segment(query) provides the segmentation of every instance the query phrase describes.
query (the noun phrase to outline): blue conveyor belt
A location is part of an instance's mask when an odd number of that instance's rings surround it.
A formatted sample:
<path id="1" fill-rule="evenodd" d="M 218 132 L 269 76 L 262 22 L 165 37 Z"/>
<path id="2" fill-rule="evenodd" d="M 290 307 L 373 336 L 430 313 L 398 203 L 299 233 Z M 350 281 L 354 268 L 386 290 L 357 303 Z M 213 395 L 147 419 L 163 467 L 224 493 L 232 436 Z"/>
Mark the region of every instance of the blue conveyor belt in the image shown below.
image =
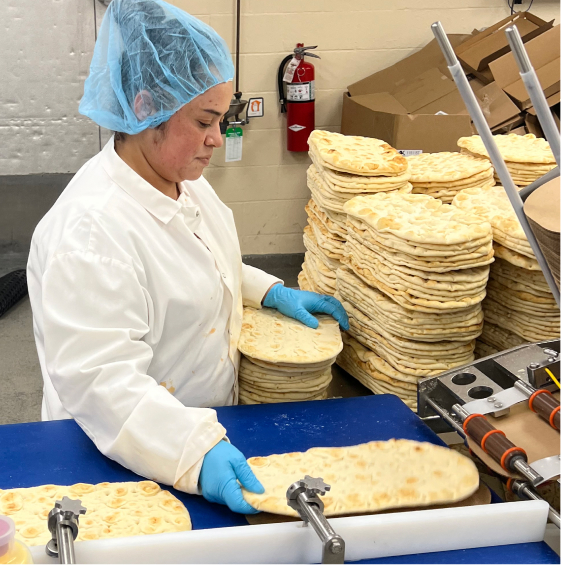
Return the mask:
<path id="1" fill-rule="evenodd" d="M 393 438 L 400 438 L 442 444 L 438 437 L 410 410 L 397 397 L 390 395 L 371 396 L 310 402 L 227 407 L 217 408 L 218 419 L 226 428 L 230 441 L 240 449 L 246 457 L 293 451 L 300 451 L 319 446 L 337 447 Z M 51 484 L 70 485 L 79 482 L 91 483 L 141 480 L 137 475 L 103 456 L 73 420 L 0 426 L 0 488 L 4 489 Z M 229 511 L 226 507 L 209 503 L 201 497 L 185 494 L 166 487 L 184 502 L 190 513 L 194 529 L 200 529 L 247 525 L 245 518 Z M 559 563 L 558 559 L 551 561 L 545 560 L 548 553 L 543 544 L 524 544 L 526 554 L 516 550 L 505 560 L 506 547 L 480 549 L 482 560 L 473 562 L 515 563 L 524 562 Z M 395 563 L 426 563 L 421 556 L 405 556 Z M 517 561 L 519 555 L 524 555 L 525 561 Z M 433 558 L 444 554 L 432 554 Z M 452 555 L 459 552 L 445 552 Z M 539 560 L 532 562 L 532 556 Z"/>

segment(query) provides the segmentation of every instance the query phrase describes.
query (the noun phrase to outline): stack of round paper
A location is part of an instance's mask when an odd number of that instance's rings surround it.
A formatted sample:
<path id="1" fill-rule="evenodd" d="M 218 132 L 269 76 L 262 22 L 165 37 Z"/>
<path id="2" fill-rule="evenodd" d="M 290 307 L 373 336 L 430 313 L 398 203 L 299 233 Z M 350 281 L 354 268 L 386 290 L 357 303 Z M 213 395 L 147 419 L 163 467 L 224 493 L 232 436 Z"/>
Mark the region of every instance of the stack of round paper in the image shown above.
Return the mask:
<path id="1" fill-rule="evenodd" d="M 378 194 L 354 199 L 345 204 L 348 231 L 344 262 L 348 267 L 337 271 L 337 297 L 341 299 L 349 315 L 351 336 L 369 351 L 369 360 L 379 359 L 392 368 L 392 380 L 409 382 L 408 390 L 415 389 L 418 378 L 432 376 L 472 361 L 475 339 L 481 333 L 483 320 L 481 308 L 489 273 L 489 265 L 493 260 L 491 226 L 481 218 L 467 214 L 427 195 Z M 354 344 L 349 341 L 341 357 L 344 368 L 364 383 L 368 367 L 358 363 L 356 352 L 346 350 Z M 399 395 L 411 405 L 410 396 L 393 383 Z M 378 369 L 369 375 L 373 381 L 380 378 Z M 379 385 L 370 383 L 369 387 L 376 392 Z"/>
<path id="2" fill-rule="evenodd" d="M 350 136 L 318 130 L 309 137 L 310 156 L 313 162 L 307 172 L 307 183 L 313 196 L 306 207 L 309 225 L 304 231 L 304 242 L 307 252 L 299 279 L 300 288 L 330 295 L 334 295 L 336 283 L 336 271 L 342 264 L 346 234 L 346 215 L 343 210 L 344 204 L 354 196 L 389 191 L 411 192 L 411 186 L 408 181 L 407 161 L 394 149 L 378 139 Z"/>
<path id="3" fill-rule="evenodd" d="M 554 168 L 556 164 L 554 157 L 548 142 L 542 138 L 537 138 L 532 134 L 527 134 L 522 136 L 514 134 L 495 135 L 494 139 L 509 171 L 515 185 L 519 187 L 527 186 Z M 463 137 L 458 140 L 458 144 L 462 152 L 475 156 L 489 159 L 488 153 L 479 135 L 468 137 Z"/>
<path id="4" fill-rule="evenodd" d="M 330 316 L 318 316 L 320 323 L 316 331 L 291 318 L 286 317 L 276 310 L 265 308 L 261 310 L 245 308 L 242 329 L 238 348 L 243 355 L 239 372 L 239 394 L 240 404 L 272 403 L 322 399 L 327 397 L 327 389 L 331 381 L 331 367 L 342 348 L 342 342 L 338 323 Z"/>
<path id="5" fill-rule="evenodd" d="M 463 189 L 479 186 L 491 186 L 495 184 L 492 165 L 489 160 L 459 153 L 445 152 L 438 153 L 424 153 L 408 157 L 409 171 L 411 175 L 410 182 L 413 186 L 412 193 L 427 194 L 446 203 L 451 203 L 455 195 Z"/>
<path id="6" fill-rule="evenodd" d="M 551 293 L 503 187 L 496 187 L 467 189 L 456 196 L 453 203 L 456 207 L 480 216 L 489 221 L 492 225 L 497 259 L 491 270 L 490 281 L 487 288 L 487 297 L 483 304 L 486 321 L 504 330 L 506 337 L 499 343 L 506 345 L 517 341 L 513 334 L 526 341 L 536 341 L 560 337 L 559 310 Z"/>

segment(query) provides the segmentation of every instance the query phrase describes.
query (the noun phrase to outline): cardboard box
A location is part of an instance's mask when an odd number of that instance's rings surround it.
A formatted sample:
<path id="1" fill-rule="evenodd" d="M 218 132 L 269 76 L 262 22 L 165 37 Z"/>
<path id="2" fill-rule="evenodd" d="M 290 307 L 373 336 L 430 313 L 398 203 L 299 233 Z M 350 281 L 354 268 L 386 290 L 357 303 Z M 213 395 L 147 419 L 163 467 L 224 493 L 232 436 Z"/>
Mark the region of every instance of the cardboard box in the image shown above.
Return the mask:
<path id="1" fill-rule="evenodd" d="M 520 114 L 492 128 L 492 134 L 506 134 L 510 133 L 515 129 L 525 124 L 525 118 Z"/>
<path id="2" fill-rule="evenodd" d="M 560 102 L 561 98 L 561 92 L 558 92 L 546 98 L 546 100 L 550 108 L 552 108 Z M 527 109 L 527 113 L 532 114 L 530 115 L 536 116 L 536 112 L 534 107 L 532 105 L 531 107 Z"/>
<path id="3" fill-rule="evenodd" d="M 523 135 L 525 135 L 527 132 L 526 128 L 524 126 L 520 126 L 520 127 L 513 129 L 509 131 L 510 134 Z"/>
<path id="4" fill-rule="evenodd" d="M 526 131 L 533 134 L 537 137 L 544 137 L 542 129 L 537 117 L 530 114 L 526 114 L 525 119 L 525 123 Z"/>
<path id="5" fill-rule="evenodd" d="M 560 26 L 558 25 L 532 40 L 525 45 L 529 57 L 535 70 L 546 97 L 554 96 L 560 89 Z M 519 73 L 518 67 L 511 52 L 489 64 L 496 82 L 517 104 L 522 110 L 531 107 L 531 102 Z"/>
<path id="6" fill-rule="evenodd" d="M 487 68 L 482 71 L 476 71 L 472 70 L 471 73 L 474 76 L 484 84 L 489 84 L 493 82 L 494 82 L 494 78 L 490 69 L 488 68 Z"/>
<path id="7" fill-rule="evenodd" d="M 434 39 L 419 51 L 391 66 L 368 77 L 348 86 L 348 92 L 353 96 L 385 92 L 393 92 L 410 80 L 432 69 L 436 68 L 449 79 L 451 79 L 445 59 L 435 39 Z M 452 34 L 448 37 L 454 49 L 471 36 L 467 34 Z"/>
<path id="8" fill-rule="evenodd" d="M 457 138 L 472 135 L 471 121 L 454 83 L 449 75 L 446 63 L 438 44 L 433 40 L 418 52 L 392 66 L 349 86 L 343 100 L 342 134 L 359 135 L 383 139 L 398 150 L 407 150 L 431 152 L 444 151 L 457 151 Z M 452 46 L 457 46 L 469 36 L 463 35 L 450 35 Z"/>
<path id="9" fill-rule="evenodd" d="M 551 110 L 552 110 L 552 114 L 558 130 L 559 128 L 560 130 L 560 104 L 556 104 Z"/>
<path id="10" fill-rule="evenodd" d="M 421 151 L 425 152 L 458 151 L 457 142 L 459 137 L 472 135 L 471 122 L 469 115 L 458 115 L 410 114 L 390 93 L 379 93 L 367 95 L 351 96 L 345 92 L 343 99 L 342 133 L 348 135 L 357 135 L 382 139 L 397 149 L 403 151 Z"/>
<path id="11" fill-rule="evenodd" d="M 483 31 L 474 35 L 457 47 L 455 47 L 455 51 L 464 68 L 469 72 L 480 72 L 485 70 L 491 62 L 511 51 L 504 30 L 515 23 L 524 43 L 542 34 L 551 28 L 554 20 L 547 22 L 528 12 L 519 12 L 504 19 Z"/>
<path id="12" fill-rule="evenodd" d="M 520 111 L 519 109 L 496 83 L 493 82 L 474 91 L 490 128 L 492 129 L 512 119 L 519 117 Z"/>

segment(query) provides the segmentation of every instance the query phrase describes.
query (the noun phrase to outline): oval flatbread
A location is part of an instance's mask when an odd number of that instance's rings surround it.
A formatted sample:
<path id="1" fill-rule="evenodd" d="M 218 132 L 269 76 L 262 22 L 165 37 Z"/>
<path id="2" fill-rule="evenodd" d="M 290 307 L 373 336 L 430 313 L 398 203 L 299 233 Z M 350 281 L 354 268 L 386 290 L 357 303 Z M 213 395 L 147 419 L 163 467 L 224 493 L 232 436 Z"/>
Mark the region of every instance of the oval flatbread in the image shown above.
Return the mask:
<path id="1" fill-rule="evenodd" d="M 286 494 L 290 485 L 308 475 L 315 478 L 321 477 L 332 488 L 322 499 L 325 506 L 324 512 L 326 516 L 362 513 L 409 506 L 423 506 L 460 501 L 468 497 L 478 489 L 479 477 L 476 467 L 472 461 L 449 448 L 407 440 L 391 440 L 338 448 L 312 448 L 307 451 L 249 458 L 248 462 L 253 471 L 265 488 L 264 494 L 257 494 L 242 490 L 245 500 L 260 511 L 297 517 L 296 512 L 287 505 Z"/>

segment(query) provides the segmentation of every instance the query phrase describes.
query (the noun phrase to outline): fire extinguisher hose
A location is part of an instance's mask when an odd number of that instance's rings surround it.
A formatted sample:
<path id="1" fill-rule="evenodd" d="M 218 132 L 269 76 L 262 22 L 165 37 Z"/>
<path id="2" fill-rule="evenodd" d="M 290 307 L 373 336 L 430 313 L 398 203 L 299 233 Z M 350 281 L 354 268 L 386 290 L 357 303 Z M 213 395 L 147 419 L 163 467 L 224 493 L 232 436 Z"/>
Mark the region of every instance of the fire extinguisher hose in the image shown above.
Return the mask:
<path id="1" fill-rule="evenodd" d="M 281 63 L 279 67 L 278 74 L 278 88 L 279 100 L 281 107 L 281 113 L 285 113 L 287 112 L 285 96 L 284 91 L 284 83 L 283 79 L 286 65 L 295 55 L 291 54 L 285 57 Z"/>

